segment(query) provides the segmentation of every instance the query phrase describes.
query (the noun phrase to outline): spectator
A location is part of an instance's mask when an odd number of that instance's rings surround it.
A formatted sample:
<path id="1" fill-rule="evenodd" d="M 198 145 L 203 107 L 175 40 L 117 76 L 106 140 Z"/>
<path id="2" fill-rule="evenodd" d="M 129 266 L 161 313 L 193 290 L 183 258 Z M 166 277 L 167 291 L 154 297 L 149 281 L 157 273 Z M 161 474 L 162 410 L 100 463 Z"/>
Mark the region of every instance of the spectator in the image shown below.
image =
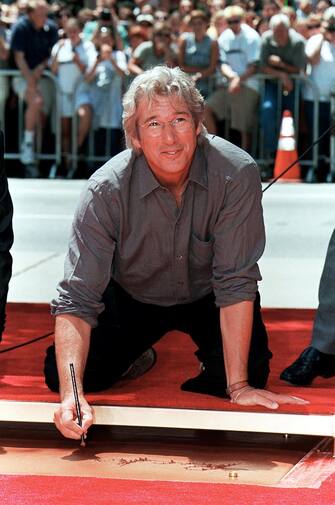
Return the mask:
<path id="1" fill-rule="evenodd" d="M 211 18 L 219 11 L 223 11 L 226 6 L 226 0 L 208 0 L 208 6 Z"/>
<path id="2" fill-rule="evenodd" d="M 84 26 L 88 23 L 92 21 L 94 21 L 94 12 L 92 9 L 88 8 L 83 8 L 78 12 L 77 17 L 78 20 L 81 25 Z"/>
<path id="3" fill-rule="evenodd" d="M 71 146 L 71 129 L 72 119 L 75 114 L 78 114 L 78 127 L 77 146 L 79 150 L 84 142 L 91 126 L 92 112 L 89 86 L 85 81 L 85 76 L 95 63 L 97 55 L 94 43 L 81 39 L 81 26 L 76 18 L 71 18 L 64 24 L 65 34 L 65 39 L 61 39 L 52 49 L 50 66 L 53 73 L 57 75 L 58 80 L 61 92 L 61 110 L 63 163 L 67 173 L 70 174 L 69 169 L 68 157 Z"/>
<path id="4" fill-rule="evenodd" d="M 213 88 L 214 82 L 214 78 L 218 62 L 218 45 L 216 40 L 214 40 L 206 33 L 208 28 L 208 17 L 203 11 L 195 10 L 190 13 L 190 25 L 193 32 L 181 34 L 179 45 L 178 61 L 180 68 L 191 75 L 196 83 L 196 86 L 202 94 L 204 98 L 208 97 Z"/>
<path id="5" fill-rule="evenodd" d="M 295 87 L 294 82 L 291 78 L 292 74 L 298 74 L 304 71 L 306 66 L 305 47 L 305 39 L 294 30 L 290 28 L 290 21 L 286 15 L 281 13 L 274 16 L 270 19 L 270 30 L 264 33 L 262 37 L 260 61 L 261 71 L 267 74 L 270 78 L 266 80 L 261 115 L 261 119 L 264 135 L 264 146 L 267 152 L 267 158 L 273 158 L 277 145 L 279 125 L 277 119 L 278 115 L 278 111 L 287 109 L 294 113 L 295 93 Z M 278 103 L 278 92 L 283 90 L 281 103 Z"/>
<path id="6" fill-rule="evenodd" d="M 272 16 L 279 13 L 282 6 L 281 3 L 280 4 L 278 0 L 263 0 L 262 6 L 262 10 L 261 15 L 269 20 L 270 20 Z"/>
<path id="7" fill-rule="evenodd" d="M 281 13 L 285 14 L 289 19 L 290 21 L 290 26 L 293 27 L 297 18 L 295 9 L 293 7 L 289 6 L 285 6 L 281 8 Z"/>
<path id="8" fill-rule="evenodd" d="M 170 66 L 175 66 L 177 63 L 177 56 L 171 44 L 171 33 L 168 24 L 160 22 L 154 24 L 153 35 L 153 39 L 139 45 L 135 50 L 132 57 L 129 62 L 128 67 L 131 74 L 138 75 L 155 66 L 163 64 Z"/>
<path id="9" fill-rule="evenodd" d="M 180 0 L 179 5 L 179 9 L 178 9 L 181 16 L 182 17 L 183 17 L 191 13 L 191 12 L 194 8 L 194 5 L 192 0 Z"/>
<path id="10" fill-rule="evenodd" d="M 312 0 L 300 0 L 299 5 L 296 11 L 298 20 L 299 19 L 301 18 L 303 19 L 307 18 L 313 11 L 313 5 Z"/>
<path id="11" fill-rule="evenodd" d="M 140 15 L 136 17 L 136 24 L 140 26 L 146 32 L 146 36 L 148 40 L 152 38 L 153 29 L 154 23 L 155 25 L 154 17 L 150 14 L 140 14 Z"/>
<path id="12" fill-rule="evenodd" d="M 315 13 L 320 14 L 322 15 L 332 4 L 331 0 L 318 0 L 315 6 Z"/>
<path id="13" fill-rule="evenodd" d="M 129 61 L 132 59 L 134 52 L 139 45 L 147 41 L 146 31 L 138 25 L 134 25 L 129 27 L 128 34 L 128 46 L 124 52 L 126 57 L 127 65 L 127 70 L 125 74 L 124 83 L 124 89 L 128 88 L 131 82 L 134 77 L 134 74 L 130 74 L 128 67 Z"/>
<path id="14" fill-rule="evenodd" d="M 207 32 L 212 38 L 217 40 L 220 36 L 223 31 L 227 28 L 227 25 L 224 13 L 224 9 L 220 10 L 218 10 L 211 18 L 211 24 Z"/>
<path id="15" fill-rule="evenodd" d="M 329 7 L 324 13 L 322 19 L 322 28 L 320 33 L 314 35 L 308 39 L 306 46 L 306 53 L 310 66 L 308 70 L 308 78 L 317 88 L 319 95 L 318 113 L 319 125 L 319 136 L 330 126 L 331 116 L 331 94 L 335 87 L 335 7 Z M 312 133 L 313 131 L 314 115 L 314 95 L 310 86 L 305 86 L 303 91 L 304 103 L 304 109 L 306 117 L 309 145 L 313 139 Z M 319 142 L 319 156 L 321 163 L 318 164 L 318 178 L 322 180 L 329 169 L 329 153 L 330 135 L 328 134 Z M 333 174 L 329 174 L 329 182 L 335 182 L 333 179 Z"/>
<path id="16" fill-rule="evenodd" d="M 156 23 L 156 21 L 167 22 L 169 18 L 169 16 L 168 12 L 164 10 L 159 9 L 155 11 L 153 15 L 154 15 L 154 19 Z"/>
<path id="17" fill-rule="evenodd" d="M 119 23 L 117 17 L 111 13 L 110 9 L 102 9 L 99 14 L 98 20 L 95 25 L 95 29 L 92 34 L 91 38 L 92 42 L 96 45 L 97 44 L 96 40 L 101 33 L 113 31 L 118 49 L 123 50 L 127 37 L 127 32 L 124 26 Z"/>
<path id="18" fill-rule="evenodd" d="M 22 75 L 13 79 L 13 89 L 27 104 L 25 115 L 25 129 L 21 147 L 21 161 L 25 167 L 25 176 L 35 176 L 39 173 L 33 166 L 35 160 L 34 145 L 35 129 L 40 121 L 44 124 L 46 115 L 50 112 L 54 97 L 54 90 L 53 83 L 48 79 L 42 77 L 43 71 L 46 69 L 52 48 L 57 41 L 58 37 L 56 25 L 47 18 L 48 6 L 44 0 L 29 0 L 27 7 L 27 14 L 18 20 L 12 29 L 11 46 L 16 64 Z"/>
<path id="19" fill-rule="evenodd" d="M 258 17 L 256 12 L 254 10 L 250 9 L 249 9 L 245 11 L 244 22 L 252 28 L 256 29 L 255 28 L 255 24 L 256 25 L 258 21 Z"/>
<path id="20" fill-rule="evenodd" d="M 309 39 L 309 31 L 307 18 L 297 18 L 295 22 L 293 28 L 294 26 L 295 31 L 301 35 L 307 40 L 308 37 Z"/>
<path id="21" fill-rule="evenodd" d="M 305 38 L 309 38 L 314 35 L 318 33 L 320 33 L 321 29 L 322 16 L 321 14 L 311 13 L 306 19 L 307 22 L 308 36 Z"/>
<path id="22" fill-rule="evenodd" d="M 173 42 L 178 40 L 181 33 L 182 33 L 181 28 L 182 22 L 182 18 L 178 10 L 174 10 L 169 17 L 168 21 L 170 28 L 171 33 L 171 37 Z"/>
<path id="23" fill-rule="evenodd" d="M 255 26 L 256 31 L 262 36 L 263 34 L 264 33 L 269 30 L 269 19 L 266 17 L 261 16 L 258 20 Z"/>
<path id="24" fill-rule="evenodd" d="M 147 40 L 147 36 L 145 30 L 139 26 L 138 25 L 134 25 L 129 28 L 128 33 L 128 46 L 125 52 L 128 61 L 129 61 L 134 51 L 142 42 L 146 42 Z"/>
<path id="25" fill-rule="evenodd" d="M 107 39 L 100 45 L 99 57 L 92 69 L 88 72 L 87 81 L 93 83 L 92 94 L 92 101 L 94 113 L 94 126 L 97 128 L 109 129 L 111 136 L 110 155 L 114 156 L 121 150 L 122 104 L 123 84 L 127 67 L 126 57 L 124 52 L 116 49 L 116 41 L 111 30 L 108 42 Z"/>
<path id="26" fill-rule="evenodd" d="M 241 146 L 248 151 L 251 147 L 251 134 L 257 121 L 258 89 L 258 82 L 252 77 L 256 73 L 260 50 L 260 36 L 255 30 L 243 22 L 244 10 L 239 6 L 230 6 L 223 10 L 228 27 L 221 35 L 218 41 L 220 53 L 221 69 L 222 75 L 228 81 L 228 86 L 222 86 L 208 99 L 205 110 L 205 123 L 209 133 L 216 133 L 216 119 L 222 120 L 230 118 L 232 128 L 241 133 Z"/>

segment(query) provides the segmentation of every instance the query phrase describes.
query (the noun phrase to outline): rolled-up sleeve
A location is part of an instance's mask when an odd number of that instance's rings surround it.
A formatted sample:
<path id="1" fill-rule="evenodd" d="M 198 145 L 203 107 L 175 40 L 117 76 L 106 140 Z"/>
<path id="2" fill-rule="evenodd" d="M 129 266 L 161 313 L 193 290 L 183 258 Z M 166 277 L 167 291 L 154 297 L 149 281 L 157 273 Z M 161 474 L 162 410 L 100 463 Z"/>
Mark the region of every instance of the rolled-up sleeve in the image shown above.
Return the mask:
<path id="1" fill-rule="evenodd" d="M 87 189 L 82 195 L 75 215 L 71 233 L 68 252 L 65 260 L 64 277 L 58 286 L 59 297 L 51 301 L 51 312 L 55 315 L 70 313 L 83 319 L 92 327 L 96 327 L 98 315 L 105 309 L 102 300 L 102 296 L 111 278 L 111 273 L 115 244 L 115 230 L 113 218 L 113 198 L 105 194 L 103 188 L 97 186 L 93 180 L 88 185 Z"/>
<path id="2" fill-rule="evenodd" d="M 258 168 L 254 162 L 246 166 L 234 177 L 229 179 L 225 198 L 215 225 L 214 236 L 213 283 L 217 306 L 221 307 L 235 304 L 245 300 L 254 300 L 257 289 L 257 282 L 261 277 L 257 262 L 263 253 L 265 245 L 265 236 L 262 205 L 261 200 L 262 196 L 261 185 Z"/>

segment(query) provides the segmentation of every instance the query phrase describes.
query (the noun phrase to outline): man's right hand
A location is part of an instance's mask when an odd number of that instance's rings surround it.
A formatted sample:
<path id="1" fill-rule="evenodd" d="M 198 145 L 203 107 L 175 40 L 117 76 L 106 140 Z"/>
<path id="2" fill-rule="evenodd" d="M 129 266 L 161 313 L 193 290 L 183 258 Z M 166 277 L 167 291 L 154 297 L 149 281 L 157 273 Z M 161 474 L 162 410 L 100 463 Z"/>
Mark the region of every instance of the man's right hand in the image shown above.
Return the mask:
<path id="1" fill-rule="evenodd" d="M 60 407 L 55 411 L 54 418 L 55 425 L 62 434 L 67 438 L 75 439 L 79 440 L 82 435 L 86 435 L 88 428 L 93 424 L 93 410 L 84 397 L 79 397 L 82 421 L 82 426 L 79 427 L 75 403 L 73 398 L 65 398 L 60 405 Z"/>

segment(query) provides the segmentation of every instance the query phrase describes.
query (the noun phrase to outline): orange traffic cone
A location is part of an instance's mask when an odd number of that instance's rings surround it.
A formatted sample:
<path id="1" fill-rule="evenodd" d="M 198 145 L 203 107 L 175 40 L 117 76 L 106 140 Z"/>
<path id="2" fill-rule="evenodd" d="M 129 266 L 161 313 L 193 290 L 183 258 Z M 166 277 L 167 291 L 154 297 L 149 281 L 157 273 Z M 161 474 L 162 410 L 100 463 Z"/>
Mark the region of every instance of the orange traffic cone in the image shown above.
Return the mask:
<path id="1" fill-rule="evenodd" d="M 298 157 L 294 132 L 294 126 L 292 114 L 289 110 L 285 110 L 283 114 L 280 133 L 275 161 L 274 176 L 276 178 L 295 161 Z M 278 181 L 301 181 L 301 172 L 299 163 L 297 163 L 281 177 Z"/>

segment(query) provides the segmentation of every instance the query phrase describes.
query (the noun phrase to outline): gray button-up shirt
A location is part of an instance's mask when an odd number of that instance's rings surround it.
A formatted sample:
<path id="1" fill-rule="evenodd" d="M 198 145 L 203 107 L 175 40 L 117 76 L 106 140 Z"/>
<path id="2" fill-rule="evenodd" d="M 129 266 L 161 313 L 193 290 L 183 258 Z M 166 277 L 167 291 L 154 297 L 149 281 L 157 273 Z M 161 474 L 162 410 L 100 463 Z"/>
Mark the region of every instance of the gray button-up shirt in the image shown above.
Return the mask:
<path id="1" fill-rule="evenodd" d="M 193 302 L 214 290 L 217 306 L 227 306 L 245 300 L 254 300 L 260 275 L 257 262 L 263 252 L 265 241 L 261 196 L 261 187 L 258 168 L 250 156 L 232 144 L 218 137 L 208 136 L 197 148 L 190 170 L 189 179 L 179 209 L 172 194 L 159 183 L 149 168 L 143 155 L 137 156 L 130 150 L 124 151 L 109 161 L 91 177 L 79 203 L 74 219 L 68 252 L 65 263 L 65 275 L 58 287 L 59 297 L 51 303 L 53 314 L 71 313 L 85 320 L 92 326 L 97 325 L 97 317 L 105 307 L 101 301 L 104 290 L 112 278 L 136 299 L 142 302 L 166 306 Z"/>

